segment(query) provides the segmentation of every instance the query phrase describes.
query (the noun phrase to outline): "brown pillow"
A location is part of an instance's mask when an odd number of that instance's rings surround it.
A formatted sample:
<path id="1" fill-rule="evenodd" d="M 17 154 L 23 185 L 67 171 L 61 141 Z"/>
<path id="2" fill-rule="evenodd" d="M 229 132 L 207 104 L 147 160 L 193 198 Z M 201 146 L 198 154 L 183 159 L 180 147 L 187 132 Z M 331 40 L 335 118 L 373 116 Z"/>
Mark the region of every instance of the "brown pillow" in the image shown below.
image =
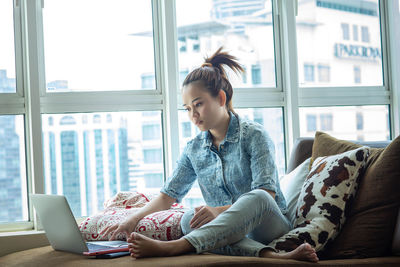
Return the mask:
<path id="1" fill-rule="evenodd" d="M 395 225 L 399 208 L 400 202 L 400 136 L 395 139 L 384 149 L 371 148 L 364 176 L 361 178 L 358 191 L 350 209 L 348 209 L 347 220 L 337 238 L 332 242 L 326 246 L 324 252 L 319 255 L 323 258 L 358 258 L 384 256 L 390 253 Z M 336 139 L 325 133 L 317 132 L 315 136 L 312 152 L 312 160 L 318 157 L 337 154 L 360 147 L 362 146 L 350 142 Z"/>

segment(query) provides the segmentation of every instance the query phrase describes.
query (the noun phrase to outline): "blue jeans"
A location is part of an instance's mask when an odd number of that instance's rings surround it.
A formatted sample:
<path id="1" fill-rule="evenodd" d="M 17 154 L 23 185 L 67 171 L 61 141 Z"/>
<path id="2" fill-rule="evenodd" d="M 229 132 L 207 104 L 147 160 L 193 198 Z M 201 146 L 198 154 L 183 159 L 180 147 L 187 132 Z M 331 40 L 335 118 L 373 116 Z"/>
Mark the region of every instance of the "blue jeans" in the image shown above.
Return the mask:
<path id="1" fill-rule="evenodd" d="M 283 215 L 276 202 L 268 192 L 260 189 L 256 189 L 242 195 L 233 205 L 210 222 L 197 229 L 190 228 L 190 221 L 194 214 L 193 210 L 185 212 L 181 220 L 181 226 L 184 237 L 196 250 L 196 254 L 208 251 L 218 254 L 237 256 L 259 256 L 259 252 L 266 247 L 270 242 L 286 233 L 292 229 L 290 221 Z"/>

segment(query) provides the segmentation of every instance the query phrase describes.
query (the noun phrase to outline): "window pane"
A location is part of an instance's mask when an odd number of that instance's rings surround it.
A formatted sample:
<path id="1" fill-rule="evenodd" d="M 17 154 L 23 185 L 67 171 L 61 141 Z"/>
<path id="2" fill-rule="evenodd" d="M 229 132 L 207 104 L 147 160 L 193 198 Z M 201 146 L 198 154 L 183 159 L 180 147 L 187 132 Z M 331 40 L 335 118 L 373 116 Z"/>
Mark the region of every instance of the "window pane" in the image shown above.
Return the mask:
<path id="1" fill-rule="evenodd" d="M 390 132 L 388 106 L 384 105 L 377 105 L 375 106 L 353 106 L 319 107 L 314 107 L 300 108 L 300 132 L 303 137 L 309 136 L 312 137 L 315 135 L 315 131 L 324 131 L 337 138 L 347 140 L 371 141 L 390 140 Z"/>
<path id="2" fill-rule="evenodd" d="M 234 109 L 241 117 L 249 119 L 263 125 L 273 141 L 275 146 L 275 154 L 279 177 L 285 173 L 285 151 L 283 125 L 283 114 L 281 108 L 247 108 L 245 109 Z M 184 131 L 183 127 L 186 127 L 187 123 L 190 123 L 192 136 L 185 136 L 180 134 L 180 151 L 182 152 L 187 142 L 196 136 L 200 132 L 197 127 L 190 122 L 186 111 L 180 110 L 179 113 L 179 119 L 180 133 Z M 183 201 L 186 207 L 195 207 L 204 204 L 200 189 L 196 182 Z"/>
<path id="3" fill-rule="evenodd" d="M 43 11 L 45 59 L 47 92 L 72 91 L 117 90 L 146 89 L 155 89 L 153 36 L 152 25 L 152 13 L 151 1 L 143 0 L 132 1 L 128 0 L 105 1 L 89 0 L 84 1 L 74 0 L 46 0 Z"/>
<path id="4" fill-rule="evenodd" d="M 1 115 L 0 118 L 0 222 L 5 222 L 28 221 L 27 191 L 26 177 L 25 154 L 24 117 L 20 115 Z"/>
<path id="5" fill-rule="evenodd" d="M 299 0 L 299 10 L 296 19 L 299 75 L 299 85 L 304 87 L 323 86 L 383 86 L 382 59 L 379 5 L 379 0 L 340 1 L 336 0 L 317 0 L 313 1 Z M 312 79 L 310 73 L 310 66 L 315 66 L 318 79 Z"/>
<path id="6" fill-rule="evenodd" d="M 164 171 L 162 158 L 161 111 L 151 112 L 124 112 L 102 113 L 56 114 L 47 114 L 42 117 L 43 129 L 44 162 L 45 174 L 45 191 L 49 194 L 64 194 L 67 198 L 75 216 L 87 216 L 102 210 L 104 201 L 121 191 L 136 191 L 146 193 L 158 193 L 163 182 Z M 147 125 L 156 125 L 151 131 L 152 139 L 145 138 Z"/>
<path id="7" fill-rule="evenodd" d="M 227 51 L 238 58 L 247 71 L 246 75 L 237 76 L 231 72 L 228 73 L 234 87 L 253 87 L 257 86 L 270 87 L 276 87 L 274 50 L 272 4 L 271 0 L 254 0 L 250 1 L 238 0 L 176 0 L 178 44 L 179 71 L 191 70 L 202 65 L 205 54 L 211 56 L 222 44 Z"/>
<path id="8" fill-rule="evenodd" d="M 7 0 L 5 1 L 0 1 L 0 34 L 1 38 L 0 47 L 0 93 L 16 93 L 15 64 L 14 34 L 13 11 L 13 0 Z"/>

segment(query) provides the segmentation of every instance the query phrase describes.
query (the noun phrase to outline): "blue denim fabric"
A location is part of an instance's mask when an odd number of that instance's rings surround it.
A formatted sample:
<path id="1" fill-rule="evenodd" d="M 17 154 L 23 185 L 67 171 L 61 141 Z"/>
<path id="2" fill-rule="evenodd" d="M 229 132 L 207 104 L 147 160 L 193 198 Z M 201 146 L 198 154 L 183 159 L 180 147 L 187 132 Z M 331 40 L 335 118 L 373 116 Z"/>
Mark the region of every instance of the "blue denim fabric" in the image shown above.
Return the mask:
<path id="1" fill-rule="evenodd" d="M 208 251 L 218 254 L 237 256 L 259 256 L 259 252 L 275 239 L 290 231 L 292 227 L 290 222 L 281 212 L 271 195 L 265 191 L 257 189 L 244 194 L 227 210 L 219 215 L 212 221 L 197 229 L 190 228 L 190 221 L 194 214 L 193 210 L 185 212 L 181 220 L 181 226 L 184 237 L 195 248 L 197 253 Z"/>
<path id="2" fill-rule="evenodd" d="M 276 193 L 275 200 L 284 215 L 286 211 L 286 203 L 280 189 L 277 170 L 275 163 L 275 157 L 274 144 L 267 133 L 261 125 L 251 121 L 243 119 L 230 112 L 230 120 L 226 136 L 217 149 L 213 146 L 211 134 L 207 131 L 202 132 L 188 143 L 183 152 L 172 175 L 164 185 L 161 191 L 180 202 L 190 189 L 197 178 L 204 199 L 207 205 L 215 207 L 216 206 L 232 205 L 241 195 L 255 189 L 262 188 L 270 190 Z"/>

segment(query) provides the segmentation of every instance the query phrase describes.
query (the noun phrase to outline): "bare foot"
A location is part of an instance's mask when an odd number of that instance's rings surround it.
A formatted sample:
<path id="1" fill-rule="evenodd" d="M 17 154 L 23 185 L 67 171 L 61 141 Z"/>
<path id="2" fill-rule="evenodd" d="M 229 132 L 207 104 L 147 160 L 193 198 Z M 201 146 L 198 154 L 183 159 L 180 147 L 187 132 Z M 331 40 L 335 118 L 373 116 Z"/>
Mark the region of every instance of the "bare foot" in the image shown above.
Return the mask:
<path id="1" fill-rule="evenodd" d="M 285 259 L 292 259 L 306 261 L 314 262 L 318 262 L 318 258 L 314 248 L 312 248 L 310 244 L 306 243 L 299 245 L 295 250 L 285 253 L 277 253 L 267 249 L 260 252 L 260 257 L 280 258 Z"/>
<path id="2" fill-rule="evenodd" d="M 149 257 L 166 256 L 170 256 L 179 255 L 188 252 L 195 250 L 189 242 L 182 238 L 178 240 L 168 241 L 161 241 L 152 239 L 137 233 L 132 233 L 128 239 L 130 255 L 135 258 Z"/>

